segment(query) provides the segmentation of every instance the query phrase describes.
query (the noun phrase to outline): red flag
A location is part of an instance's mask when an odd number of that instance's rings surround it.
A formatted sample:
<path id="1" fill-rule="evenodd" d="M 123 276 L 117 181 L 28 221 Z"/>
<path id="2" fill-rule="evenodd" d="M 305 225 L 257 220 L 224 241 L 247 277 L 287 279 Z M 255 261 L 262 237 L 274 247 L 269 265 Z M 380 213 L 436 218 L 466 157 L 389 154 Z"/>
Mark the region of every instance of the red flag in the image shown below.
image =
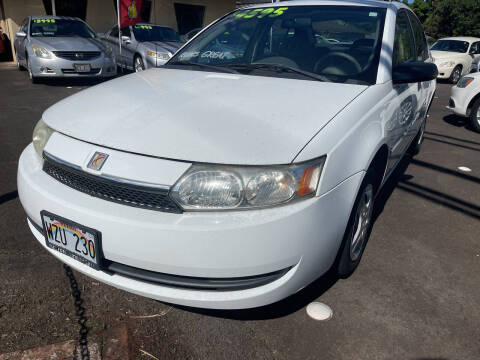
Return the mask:
<path id="1" fill-rule="evenodd" d="M 128 26 L 133 25 L 141 21 L 141 12 L 142 0 L 120 0 L 120 18 L 121 28 Z"/>

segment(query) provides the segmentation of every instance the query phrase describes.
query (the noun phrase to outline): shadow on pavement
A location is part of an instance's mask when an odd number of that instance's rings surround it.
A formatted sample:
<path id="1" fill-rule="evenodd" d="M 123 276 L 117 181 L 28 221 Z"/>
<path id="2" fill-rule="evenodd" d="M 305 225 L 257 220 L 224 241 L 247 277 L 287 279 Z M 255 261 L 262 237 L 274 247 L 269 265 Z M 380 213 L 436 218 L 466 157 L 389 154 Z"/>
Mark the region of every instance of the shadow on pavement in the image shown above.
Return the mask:
<path id="1" fill-rule="evenodd" d="M 449 114 L 443 118 L 443 121 L 447 123 L 456 127 L 462 127 L 468 130 L 476 133 L 474 129 L 471 127 L 470 123 L 470 119 L 466 117 L 462 117 L 454 114 Z"/>
<path id="2" fill-rule="evenodd" d="M 9 201 L 17 198 L 18 196 L 18 191 L 16 190 L 11 192 L 0 196 L 0 205 Z"/>

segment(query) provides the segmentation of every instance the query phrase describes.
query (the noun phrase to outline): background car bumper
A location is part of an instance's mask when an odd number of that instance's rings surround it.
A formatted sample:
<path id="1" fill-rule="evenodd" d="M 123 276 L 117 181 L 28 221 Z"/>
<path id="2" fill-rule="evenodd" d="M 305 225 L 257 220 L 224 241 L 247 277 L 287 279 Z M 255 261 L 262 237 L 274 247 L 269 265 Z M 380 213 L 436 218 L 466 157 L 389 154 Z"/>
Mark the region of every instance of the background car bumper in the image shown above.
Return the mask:
<path id="1" fill-rule="evenodd" d="M 85 76 L 94 77 L 110 77 L 116 75 L 116 66 L 114 60 L 110 58 L 106 58 L 102 56 L 98 58 L 86 61 L 72 61 L 55 57 L 52 59 L 46 59 L 34 56 L 28 58 L 33 76 L 38 77 L 87 77 Z M 74 69 L 74 64 L 90 64 L 92 71 L 89 73 L 77 73 Z"/>
<path id="2" fill-rule="evenodd" d="M 450 78 L 452 72 L 454 68 L 455 67 L 438 67 L 438 77 L 436 78 L 442 79 L 446 79 Z"/>
<path id="3" fill-rule="evenodd" d="M 160 285 L 116 274 L 94 270 L 58 252 L 48 249 L 57 258 L 89 276 L 116 287 L 151 298 L 189 306 L 227 309 L 257 307 L 275 302 L 296 292 L 320 276 L 331 267 L 340 246 L 351 209 L 363 174 L 359 173 L 344 181 L 331 191 L 319 197 L 276 208 L 252 211 L 172 214 L 135 208 L 98 199 L 74 190 L 58 182 L 42 171 L 42 162 L 30 144 L 21 155 L 18 173 L 18 190 L 20 199 L 29 218 L 37 224 L 41 224 L 40 211 L 45 210 L 97 230 L 102 234 L 103 253 L 107 260 L 132 267 L 172 275 L 209 278 L 236 278 L 255 276 L 290 268 L 284 275 L 270 283 L 258 287 L 233 291 L 219 291 L 190 289 Z M 31 223 L 30 228 L 39 242 L 46 248 L 43 236 Z"/>
<path id="4" fill-rule="evenodd" d="M 451 96 L 449 102 L 448 108 L 456 114 L 463 116 L 467 116 L 467 111 L 469 100 L 469 90 L 462 88 L 460 88 L 455 85 L 451 89 Z"/>

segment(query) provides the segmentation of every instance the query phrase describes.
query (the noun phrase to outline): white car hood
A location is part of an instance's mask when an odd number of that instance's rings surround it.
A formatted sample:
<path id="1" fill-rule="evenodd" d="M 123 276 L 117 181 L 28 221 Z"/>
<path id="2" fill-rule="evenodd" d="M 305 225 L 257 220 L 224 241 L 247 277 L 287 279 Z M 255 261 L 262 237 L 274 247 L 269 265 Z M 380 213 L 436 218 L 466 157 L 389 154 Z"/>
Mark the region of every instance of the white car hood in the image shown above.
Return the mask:
<path id="1" fill-rule="evenodd" d="M 444 61 L 450 60 L 454 60 L 458 58 L 462 58 L 466 56 L 468 54 L 463 53 L 444 51 L 437 51 L 433 50 L 431 51 L 432 57 L 436 60 L 434 61 L 441 60 L 446 60 Z"/>
<path id="2" fill-rule="evenodd" d="M 48 109 L 43 115 L 43 120 L 52 128 L 62 133 L 87 142 L 126 151 L 164 158 L 196 162 L 257 165 L 290 163 L 299 152 L 320 129 L 367 87 L 361 85 L 326 83 L 315 81 L 182 70 L 164 69 L 154 69 L 122 77 L 85 90 L 63 100 Z"/>

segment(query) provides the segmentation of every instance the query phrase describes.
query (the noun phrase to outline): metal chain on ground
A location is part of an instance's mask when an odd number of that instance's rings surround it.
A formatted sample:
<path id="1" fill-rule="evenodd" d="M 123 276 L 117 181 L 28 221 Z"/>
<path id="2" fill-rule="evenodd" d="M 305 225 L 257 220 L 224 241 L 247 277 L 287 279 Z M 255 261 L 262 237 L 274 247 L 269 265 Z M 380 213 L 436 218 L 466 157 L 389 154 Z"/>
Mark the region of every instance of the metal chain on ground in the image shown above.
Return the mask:
<path id="1" fill-rule="evenodd" d="M 83 305 L 83 300 L 81 296 L 81 292 L 78 287 L 78 283 L 71 269 L 68 265 L 65 264 L 63 265 L 66 275 L 70 281 L 71 293 L 74 300 L 74 304 L 76 313 L 80 327 L 79 334 L 80 356 L 81 360 L 90 360 L 90 356 L 88 346 L 88 340 L 87 338 L 88 334 L 87 319 Z M 77 354 L 74 354 L 75 359 Z"/>

